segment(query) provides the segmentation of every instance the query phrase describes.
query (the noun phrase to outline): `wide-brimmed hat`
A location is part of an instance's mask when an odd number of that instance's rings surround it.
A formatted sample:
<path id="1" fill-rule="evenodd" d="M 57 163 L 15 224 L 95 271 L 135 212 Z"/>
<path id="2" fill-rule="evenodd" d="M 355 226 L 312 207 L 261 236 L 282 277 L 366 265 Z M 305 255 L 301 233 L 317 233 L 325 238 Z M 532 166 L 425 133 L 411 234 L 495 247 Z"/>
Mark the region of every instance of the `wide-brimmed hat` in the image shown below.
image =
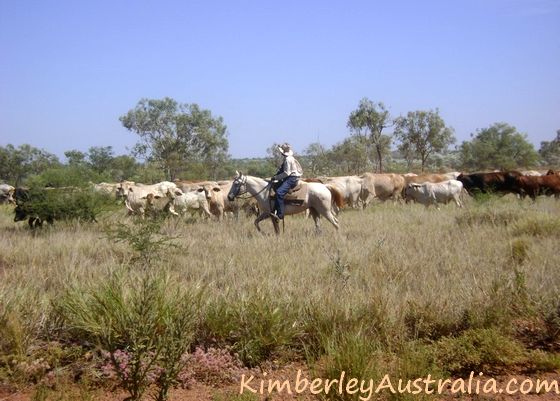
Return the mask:
<path id="1" fill-rule="evenodd" d="M 278 146 L 278 149 L 281 154 L 285 156 L 291 156 L 293 155 L 293 151 L 290 144 L 286 143 L 283 144 Z"/>

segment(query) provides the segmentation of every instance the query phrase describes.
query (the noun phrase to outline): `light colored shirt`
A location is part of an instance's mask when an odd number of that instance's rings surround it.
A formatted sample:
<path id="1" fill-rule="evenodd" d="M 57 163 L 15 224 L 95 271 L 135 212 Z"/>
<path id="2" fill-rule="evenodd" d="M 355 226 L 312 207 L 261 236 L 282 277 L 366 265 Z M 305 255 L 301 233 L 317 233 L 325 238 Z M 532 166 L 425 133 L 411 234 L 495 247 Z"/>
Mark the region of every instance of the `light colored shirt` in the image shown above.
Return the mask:
<path id="1" fill-rule="evenodd" d="M 282 173 L 279 174 L 273 177 L 272 179 L 281 180 L 289 176 L 293 176 L 300 177 L 304 174 L 300 164 L 294 157 L 290 155 L 291 156 L 286 156 L 282 165 Z"/>

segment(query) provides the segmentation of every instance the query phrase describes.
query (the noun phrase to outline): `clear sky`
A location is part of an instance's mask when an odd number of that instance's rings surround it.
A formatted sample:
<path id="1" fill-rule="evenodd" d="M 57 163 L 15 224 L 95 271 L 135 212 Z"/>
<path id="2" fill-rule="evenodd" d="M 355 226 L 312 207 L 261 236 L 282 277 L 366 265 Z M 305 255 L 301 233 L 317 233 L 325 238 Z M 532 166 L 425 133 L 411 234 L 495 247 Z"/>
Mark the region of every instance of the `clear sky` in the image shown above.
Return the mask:
<path id="1" fill-rule="evenodd" d="M 48 0 L 27 1 L 0 0 L 0 145 L 29 143 L 61 156 L 66 149 L 86 150 L 91 146 L 113 146 L 116 153 L 126 153 L 137 137 L 123 128 L 118 119 L 143 98 L 171 97 L 182 103 L 196 103 L 225 119 L 232 157 L 261 157 L 273 142 L 289 141 L 298 153 L 317 140 L 329 147 L 348 136 L 347 119 L 363 97 L 386 103 L 393 117 L 412 111 L 438 108 L 446 123 L 454 128 L 459 142 L 468 139 L 470 134 L 495 122 L 507 122 L 528 135 L 537 148 L 541 140 L 552 140 L 560 126 L 560 0 L 318 1 L 194 1 Z"/>

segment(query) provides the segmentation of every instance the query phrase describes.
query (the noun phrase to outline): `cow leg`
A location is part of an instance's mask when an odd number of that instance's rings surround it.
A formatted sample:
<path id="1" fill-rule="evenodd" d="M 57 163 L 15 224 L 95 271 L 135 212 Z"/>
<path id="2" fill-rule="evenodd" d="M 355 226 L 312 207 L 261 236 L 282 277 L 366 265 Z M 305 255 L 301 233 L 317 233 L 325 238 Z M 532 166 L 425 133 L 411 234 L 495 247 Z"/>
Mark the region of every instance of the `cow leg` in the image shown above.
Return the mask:
<path id="1" fill-rule="evenodd" d="M 454 196 L 454 200 L 456 205 L 458 206 L 456 207 L 462 208 L 463 206 L 459 197 L 459 195 L 455 195 L 457 196 Z"/>

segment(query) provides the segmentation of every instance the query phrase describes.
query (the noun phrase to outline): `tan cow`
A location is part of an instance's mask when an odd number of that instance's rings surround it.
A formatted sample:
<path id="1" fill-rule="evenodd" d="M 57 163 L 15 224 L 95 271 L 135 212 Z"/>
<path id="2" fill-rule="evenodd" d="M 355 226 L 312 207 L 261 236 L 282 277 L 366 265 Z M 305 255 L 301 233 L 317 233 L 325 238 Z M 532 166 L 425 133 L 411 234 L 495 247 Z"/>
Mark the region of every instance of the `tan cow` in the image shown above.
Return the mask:
<path id="1" fill-rule="evenodd" d="M 416 176 L 409 176 L 405 177 L 406 184 L 415 183 L 419 183 L 419 184 L 427 182 L 436 183 L 446 181 L 451 179 L 455 179 L 460 174 L 455 175 L 454 173 L 450 173 L 450 175 L 444 174 L 424 174 Z"/>
<path id="2" fill-rule="evenodd" d="M 363 178 L 362 189 L 360 196 L 365 208 L 374 198 L 384 201 L 391 199 L 395 201 L 402 199 L 402 192 L 405 185 L 405 178 L 399 174 L 380 174 L 366 173 L 361 177 Z"/>
<path id="3" fill-rule="evenodd" d="M 103 195 L 109 195 L 113 196 L 118 197 L 118 188 L 123 184 L 119 183 L 108 183 L 102 182 L 98 184 L 95 184 L 92 183 L 94 192 Z"/>
<path id="4" fill-rule="evenodd" d="M 136 184 L 129 182 L 121 182 L 117 190 L 117 196 L 123 193 L 126 187 L 126 194 L 125 205 L 131 214 L 138 214 L 143 217 L 146 211 L 153 211 L 167 210 L 174 215 L 179 215 L 175 211 L 173 201 L 177 195 L 182 191 L 176 187 L 176 184 L 165 181 L 159 183 L 150 185 Z"/>

